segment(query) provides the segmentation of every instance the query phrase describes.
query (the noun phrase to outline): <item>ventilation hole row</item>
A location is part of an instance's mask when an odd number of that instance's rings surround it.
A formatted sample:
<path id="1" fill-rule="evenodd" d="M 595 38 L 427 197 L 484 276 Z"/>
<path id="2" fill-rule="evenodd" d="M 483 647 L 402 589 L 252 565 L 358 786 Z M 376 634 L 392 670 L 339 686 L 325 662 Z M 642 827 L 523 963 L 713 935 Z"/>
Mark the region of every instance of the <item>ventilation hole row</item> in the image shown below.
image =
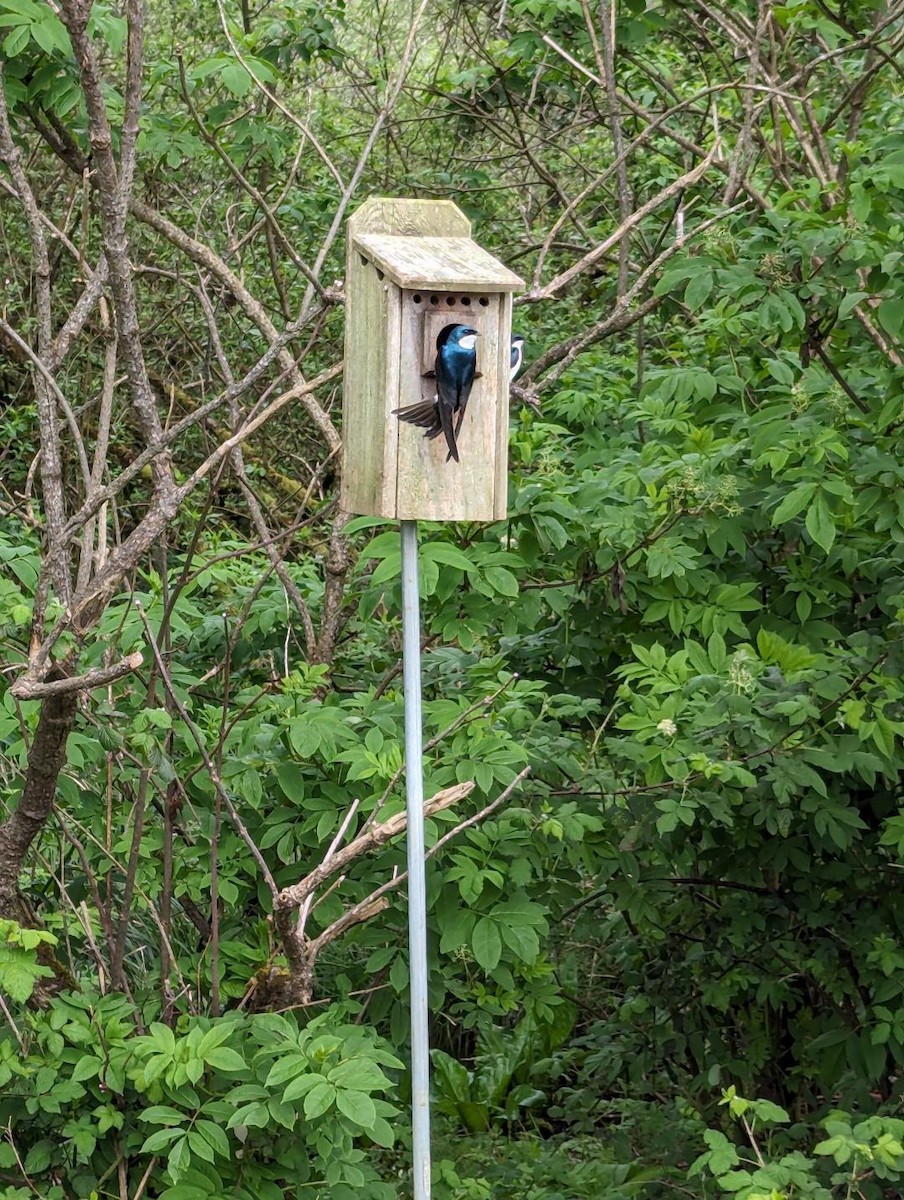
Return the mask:
<path id="1" fill-rule="evenodd" d="M 467 296 L 458 297 L 449 294 L 446 298 L 446 305 L 453 308 L 456 304 L 460 304 L 465 307 L 470 307 L 472 303 L 471 297 Z M 441 297 L 435 294 L 429 297 L 429 304 L 436 307 L 440 305 L 442 301 Z M 485 307 L 489 306 L 489 299 L 486 297 L 481 297 L 477 300 L 480 306 Z M 419 294 L 415 294 L 412 301 L 416 304 L 420 304 L 424 302 L 425 298 Z"/>
<path id="2" fill-rule="evenodd" d="M 459 304 L 464 307 L 470 307 L 473 299 L 469 296 L 446 295 L 445 300 L 447 307 L 454 307 Z M 429 296 L 429 304 L 435 307 L 442 305 L 442 297 L 436 294 Z M 482 296 L 477 299 L 477 303 L 482 307 L 488 307 L 490 302 L 488 297 Z M 425 298 L 419 294 L 415 294 L 412 301 L 418 305 L 424 302 Z M 359 254 L 360 261 L 362 266 L 372 265 L 364 255 Z M 375 268 L 379 280 L 383 282 L 385 275 L 381 270 Z"/>

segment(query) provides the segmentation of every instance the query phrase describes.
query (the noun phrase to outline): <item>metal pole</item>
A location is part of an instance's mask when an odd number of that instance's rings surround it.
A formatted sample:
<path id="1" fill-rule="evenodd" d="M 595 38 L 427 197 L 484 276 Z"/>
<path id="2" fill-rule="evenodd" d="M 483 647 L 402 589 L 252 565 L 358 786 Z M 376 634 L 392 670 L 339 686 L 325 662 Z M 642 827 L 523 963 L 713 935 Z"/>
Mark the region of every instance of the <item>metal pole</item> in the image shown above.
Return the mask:
<path id="1" fill-rule="evenodd" d="M 407 789 L 407 838 L 412 1080 L 413 1178 L 413 1200 L 430 1200 L 431 1181 L 429 1083 L 428 980 L 426 930 L 426 896 L 423 797 L 422 723 L 417 522 L 404 520 L 400 522 L 402 583 L 406 785 Z"/>

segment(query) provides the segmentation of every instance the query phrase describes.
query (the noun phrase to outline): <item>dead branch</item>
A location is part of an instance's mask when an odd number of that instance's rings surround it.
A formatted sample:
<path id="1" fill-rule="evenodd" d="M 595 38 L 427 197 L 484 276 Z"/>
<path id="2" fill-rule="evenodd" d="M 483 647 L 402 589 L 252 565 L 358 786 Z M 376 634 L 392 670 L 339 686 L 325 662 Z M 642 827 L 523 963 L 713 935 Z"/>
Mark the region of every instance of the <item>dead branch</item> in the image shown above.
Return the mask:
<path id="1" fill-rule="evenodd" d="M 46 681 L 30 681 L 23 677 L 13 682 L 10 688 L 11 693 L 19 700 L 31 700 L 88 690 L 114 682 L 137 670 L 144 663 L 143 655 L 137 650 L 118 663 L 79 675 Z"/>
<path id="2" fill-rule="evenodd" d="M 328 878 L 344 871 L 352 861 L 380 847 L 407 828 L 407 815 L 405 811 L 401 811 L 381 822 L 377 823 L 342 849 L 337 851 L 331 859 L 323 861 L 316 869 L 299 882 L 281 890 L 276 898 L 280 909 L 295 909 Z M 429 817 L 463 800 L 473 791 L 474 783 L 469 781 L 443 790 L 424 802 L 424 816 Z"/>
<path id="3" fill-rule="evenodd" d="M 638 209 L 610 235 L 570 267 L 552 279 L 536 294 L 529 298 L 533 300 L 549 299 L 602 258 L 611 249 L 618 244 L 629 231 L 638 225 L 652 212 L 659 208 L 669 200 L 702 179 L 715 159 L 717 152 L 714 148 L 698 165 L 675 180 L 649 201 Z"/>

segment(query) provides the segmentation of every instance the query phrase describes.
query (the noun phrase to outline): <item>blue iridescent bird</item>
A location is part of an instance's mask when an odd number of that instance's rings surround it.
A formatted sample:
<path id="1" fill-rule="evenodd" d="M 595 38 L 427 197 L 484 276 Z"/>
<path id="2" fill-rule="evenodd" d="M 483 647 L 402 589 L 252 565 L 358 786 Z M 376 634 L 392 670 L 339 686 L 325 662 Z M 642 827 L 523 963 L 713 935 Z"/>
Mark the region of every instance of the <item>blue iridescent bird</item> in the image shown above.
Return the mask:
<path id="1" fill-rule="evenodd" d="M 524 336 L 519 334 L 513 334 L 511 340 L 510 378 L 510 382 L 514 381 L 520 370 L 523 364 L 523 352 L 525 340 Z"/>
<path id="2" fill-rule="evenodd" d="M 425 429 L 425 437 L 433 439 L 443 433 L 449 452 L 446 460 L 460 461 L 457 443 L 476 371 L 476 340 L 479 333 L 471 327 L 462 325 L 443 328 L 437 338 L 437 351 L 434 368 L 437 390 L 433 400 L 393 411 L 399 419 Z"/>

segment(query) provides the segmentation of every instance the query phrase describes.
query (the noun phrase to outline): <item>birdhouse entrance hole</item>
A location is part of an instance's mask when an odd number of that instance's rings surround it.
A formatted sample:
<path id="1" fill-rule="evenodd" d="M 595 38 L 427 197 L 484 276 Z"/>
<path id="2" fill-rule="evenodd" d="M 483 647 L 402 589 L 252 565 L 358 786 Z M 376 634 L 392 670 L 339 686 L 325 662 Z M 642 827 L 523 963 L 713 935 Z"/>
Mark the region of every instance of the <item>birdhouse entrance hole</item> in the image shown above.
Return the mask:
<path id="1" fill-rule="evenodd" d="M 460 324 L 469 326 L 477 330 L 479 336 L 477 344 L 477 371 L 482 374 L 484 370 L 482 362 L 486 352 L 486 334 L 498 321 L 499 296 L 475 298 L 454 293 L 434 293 L 425 298 L 418 293 L 405 293 L 406 303 L 409 299 L 416 312 L 420 314 L 423 324 L 422 350 L 423 374 L 432 371 L 437 350 L 437 339 L 443 331 Z"/>

